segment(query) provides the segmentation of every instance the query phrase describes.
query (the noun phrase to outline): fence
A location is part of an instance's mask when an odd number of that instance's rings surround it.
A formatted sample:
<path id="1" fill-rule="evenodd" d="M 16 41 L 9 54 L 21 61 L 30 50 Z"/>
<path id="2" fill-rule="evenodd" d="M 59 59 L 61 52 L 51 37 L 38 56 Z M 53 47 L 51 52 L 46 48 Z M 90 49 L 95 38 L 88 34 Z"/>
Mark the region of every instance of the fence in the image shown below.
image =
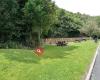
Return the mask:
<path id="1" fill-rule="evenodd" d="M 65 41 L 66 43 L 69 42 L 74 42 L 80 40 L 88 40 L 90 38 L 86 37 L 82 38 L 84 37 L 77 37 L 75 38 L 49 38 L 43 39 L 44 43 L 47 44 L 55 44 L 59 41 Z"/>

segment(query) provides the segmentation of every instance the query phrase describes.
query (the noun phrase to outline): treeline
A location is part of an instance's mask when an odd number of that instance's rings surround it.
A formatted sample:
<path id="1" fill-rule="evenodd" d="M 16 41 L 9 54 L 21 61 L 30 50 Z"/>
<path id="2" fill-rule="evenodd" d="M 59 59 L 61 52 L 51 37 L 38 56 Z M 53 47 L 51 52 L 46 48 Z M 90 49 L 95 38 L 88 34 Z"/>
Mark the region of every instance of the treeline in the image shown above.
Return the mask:
<path id="1" fill-rule="evenodd" d="M 64 37 L 62 38 L 67 37 L 78 37 L 82 36 L 80 37 L 84 36 L 91 37 L 95 35 L 99 37 L 100 37 L 100 16 L 90 16 L 85 14 L 77 13 L 68 12 L 68 11 L 62 9 L 58 9 L 59 13 L 58 11 L 59 15 L 58 16 L 58 21 L 54 24 L 52 25 L 55 27 L 51 27 L 53 28 L 49 30 L 47 37 L 58 37 L 56 38 L 60 37 Z"/>
<path id="2" fill-rule="evenodd" d="M 58 7 L 54 4 L 56 3 L 51 0 L 1 0 L 0 3 L 0 47 L 3 48 L 19 48 L 26 47 L 31 48 L 41 46 L 41 40 L 42 38 L 51 37 L 74 37 L 82 35 L 89 36 L 98 35 L 99 37 L 100 28 L 99 30 L 100 18 L 99 16 L 95 17 L 92 17 L 88 15 L 77 13 L 72 13 Z"/>

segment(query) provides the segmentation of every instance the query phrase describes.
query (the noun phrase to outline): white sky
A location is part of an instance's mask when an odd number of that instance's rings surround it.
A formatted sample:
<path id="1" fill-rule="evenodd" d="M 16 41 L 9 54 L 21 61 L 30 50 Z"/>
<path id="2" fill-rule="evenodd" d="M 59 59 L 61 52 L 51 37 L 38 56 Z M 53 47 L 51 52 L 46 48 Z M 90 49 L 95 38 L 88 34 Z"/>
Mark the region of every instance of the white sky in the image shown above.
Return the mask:
<path id="1" fill-rule="evenodd" d="M 83 14 L 85 13 L 86 14 L 88 14 L 92 16 L 100 15 L 100 0 L 52 0 L 55 1 L 57 5 L 61 8 L 65 9 L 69 11 L 77 13 L 76 12 L 84 13 Z"/>

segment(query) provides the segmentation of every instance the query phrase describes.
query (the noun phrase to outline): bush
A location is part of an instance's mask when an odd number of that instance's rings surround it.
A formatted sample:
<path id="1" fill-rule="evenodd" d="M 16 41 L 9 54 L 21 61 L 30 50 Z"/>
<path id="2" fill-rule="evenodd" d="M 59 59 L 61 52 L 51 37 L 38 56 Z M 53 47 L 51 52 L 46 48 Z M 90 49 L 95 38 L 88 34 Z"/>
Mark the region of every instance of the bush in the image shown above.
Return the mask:
<path id="1" fill-rule="evenodd" d="M 7 48 L 5 49 L 12 48 L 23 48 L 23 45 L 19 43 L 15 42 L 13 42 L 9 41 L 11 42 L 0 43 L 0 48 Z"/>

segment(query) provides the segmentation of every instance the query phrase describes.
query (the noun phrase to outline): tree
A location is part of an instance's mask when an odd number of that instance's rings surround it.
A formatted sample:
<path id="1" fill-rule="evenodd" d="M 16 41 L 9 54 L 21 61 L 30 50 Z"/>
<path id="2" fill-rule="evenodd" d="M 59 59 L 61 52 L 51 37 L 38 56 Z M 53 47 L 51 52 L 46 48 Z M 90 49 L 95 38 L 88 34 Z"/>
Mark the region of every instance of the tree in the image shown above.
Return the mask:
<path id="1" fill-rule="evenodd" d="M 5 42 L 11 40 L 12 38 L 11 39 L 13 32 L 14 34 L 15 28 L 15 21 L 18 7 L 16 0 L 4 0 L 0 1 L 0 40 L 1 38 L 0 42 L 1 41 Z"/>
<path id="2" fill-rule="evenodd" d="M 58 15 L 58 19 L 57 23 L 54 24 L 55 28 L 54 26 L 53 29 L 51 31 L 51 37 L 70 37 L 79 36 L 80 33 L 78 29 L 82 26 L 82 22 L 78 14 L 76 14 L 66 11 L 63 9 L 58 9 L 59 13 Z"/>
<path id="3" fill-rule="evenodd" d="M 98 26 L 96 21 L 92 19 L 90 20 L 88 20 L 86 24 L 85 23 L 84 28 L 83 26 L 80 30 L 81 33 L 87 34 L 86 35 L 91 37 L 91 36 L 95 35 L 100 36 L 100 28 Z"/>
<path id="4" fill-rule="evenodd" d="M 54 22 L 56 18 L 55 15 L 56 17 L 56 8 L 54 2 L 53 2 L 50 0 L 29 0 L 26 4 L 24 10 L 25 15 L 29 20 L 30 18 L 30 20 L 32 24 L 31 28 L 32 30 L 32 34 L 31 32 L 32 38 L 35 42 L 35 46 L 38 47 L 36 46 L 40 46 L 41 42 L 40 44 L 41 40 L 42 33 L 45 31 L 48 31 L 51 26 Z M 37 40 L 34 40 L 35 39 Z"/>

